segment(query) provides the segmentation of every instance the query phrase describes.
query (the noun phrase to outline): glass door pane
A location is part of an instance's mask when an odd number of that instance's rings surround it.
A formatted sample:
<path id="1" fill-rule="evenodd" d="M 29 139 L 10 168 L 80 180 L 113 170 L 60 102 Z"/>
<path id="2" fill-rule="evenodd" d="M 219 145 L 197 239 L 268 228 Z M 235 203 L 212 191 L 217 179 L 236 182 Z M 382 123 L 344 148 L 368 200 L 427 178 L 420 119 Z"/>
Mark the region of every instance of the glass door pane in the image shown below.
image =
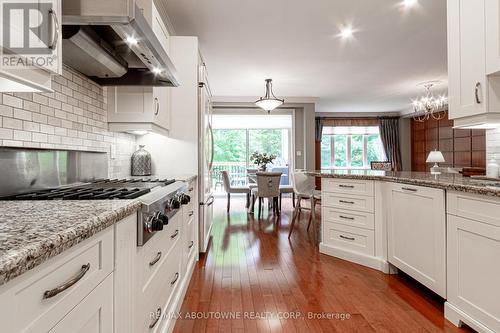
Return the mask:
<path id="1" fill-rule="evenodd" d="M 276 155 L 276 158 L 270 167 L 272 171 L 281 172 L 285 175 L 281 179 L 281 184 L 289 184 L 289 160 L 290 140 L 289 129 L 249 129 L 248 132 L 249 148 L 248 146 L 249 156 L 256 152 L 261 154 L 265 153 L 268 155 Z M 254 162 L 249 160 L 249 165 L 252 166 Z"/>
<path id="2" fill-rule="evenodd" d="M 223 190 L 223 185 L 221 173 L 223 170 L 228 171 L 231 183 L 236 186 L 246 184 L 246 163 L 247 159 L 246 138 L 246 130 L 236 129 L 213 129 L 214 143 L 214 158 L 213 165 L 214 187 L 217 192 Z"/>

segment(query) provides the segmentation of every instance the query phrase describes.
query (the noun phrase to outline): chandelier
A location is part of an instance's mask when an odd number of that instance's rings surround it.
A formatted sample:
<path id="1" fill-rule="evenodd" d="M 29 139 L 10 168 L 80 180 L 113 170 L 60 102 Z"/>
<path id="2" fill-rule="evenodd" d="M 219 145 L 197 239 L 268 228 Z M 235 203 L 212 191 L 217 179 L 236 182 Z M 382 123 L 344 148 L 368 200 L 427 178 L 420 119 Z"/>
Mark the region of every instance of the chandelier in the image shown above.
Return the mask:
<path id="1" fill-rule="evenodd" d="M 272 90 L 272 79 L 267 79 L 265 80 L 266 84 L 266 91 L 265 96 L 260 98 L 260 99 L 255 102 L 256 105 L 269 113 L 273 110 L 278 107 L 284 103 L 284 99 L 278 99 L 274 94 Z"/>
<path id="2" fill-rule="evenodd" d="M 430 81 L 419 84 L 419 86 L 424 86 L 425 94 L 419 98 L 412 100 L 412 103 L 415 115 L 414 114 L 413 119 L 419 122 L 423 122 L 431 118 L 435 120 L 439 120 L 443 119 L 446 115 L 442 112 L 448 105 L 448 101 L 446 95 L 436 96 L 434 95 L 431 90 L 437 84 L 441 81 Z"/>

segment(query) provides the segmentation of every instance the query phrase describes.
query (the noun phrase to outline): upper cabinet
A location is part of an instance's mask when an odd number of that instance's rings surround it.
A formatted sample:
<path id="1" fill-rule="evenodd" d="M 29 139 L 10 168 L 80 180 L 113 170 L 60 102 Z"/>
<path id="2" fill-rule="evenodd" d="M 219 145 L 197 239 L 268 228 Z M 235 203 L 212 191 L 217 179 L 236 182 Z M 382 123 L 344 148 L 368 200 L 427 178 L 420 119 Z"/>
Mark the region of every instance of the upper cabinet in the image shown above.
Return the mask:
<path id="1" fill-rule="evenodd" d="M 2 41 L 1 47 L 0 86 L 0 92 L 51 92 L 51 74 L 62 74 L 62 52 L 61 47 L 62 43 L 60 22 L 61 18 L 61 0 L 53 0 L 51 1 L 33 1 L 28 4 L 16 2 L 2 3 L 0 10 L 5 21 L 0 28 L 2 36 L 6 36 Z M 33 12 L 38 12 L 38 15 L 33 15 Z M 27 17 L 30 22 L 24 22 Z"/>
<path id="2" fill-rule="evenodd" d="M 449 101 L 449 115 L 456 127 L 482 128 L 495 127 L 500 124 L 500 76 L 488 75 L 500 71 L 499 24 L 500 17 L 498 9 L 498 0 L 448 0 L 448 61 Z"/>
<path id="3" fill-rule="evenodd" d="M 131 86 L 108 87 L 108 116 L 109 130 L 114 131 L 127 132 L 139 134 L 147 132 L 153 132 L 164 135 L 169 135 L 170 126 L 171 102 L 171 88 L 167 87 Z M 170 35 L 163 21 L 154 4 L 151 0 L 137 0 L 136 4 L 142 11 L 146 19 L 151 26 L 155 34 L 165 51 L 169 54 L 170 48 Z"/>

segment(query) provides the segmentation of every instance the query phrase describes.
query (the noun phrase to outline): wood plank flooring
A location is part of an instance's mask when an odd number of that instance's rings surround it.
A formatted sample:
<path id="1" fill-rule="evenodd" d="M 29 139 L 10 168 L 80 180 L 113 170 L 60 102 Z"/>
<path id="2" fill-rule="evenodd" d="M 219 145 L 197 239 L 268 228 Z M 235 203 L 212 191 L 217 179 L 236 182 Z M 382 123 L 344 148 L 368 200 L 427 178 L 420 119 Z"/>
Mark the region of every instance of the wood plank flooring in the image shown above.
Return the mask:
<path id="1" fill-rule="evenodd" d="M 443 301 L 407 277 L 396 275 L 389 276 L 377 271 L 321 254 L 313 245 L 312 234 L 306 232 L 308 212 L 303 213 L 289 241 L 288 236 L 292 210 L 290 198 L 283 199 L 283 211 L 279 219 L 264 211 L 264 219 L 258 220 L 245 212 L 245 198 L 232 198 L 231 213 L 226 214 L 225 197 L 216 199 L 211 245 L 209 252 L 198 261 L 181 309 L 182 319 L 178 319 L 174 331 L 178 333 L 217 332 L 229 333 L 250 332 L 412 332 L 472 332 L 467 329 L 458 329 L 443 318 Z"/>

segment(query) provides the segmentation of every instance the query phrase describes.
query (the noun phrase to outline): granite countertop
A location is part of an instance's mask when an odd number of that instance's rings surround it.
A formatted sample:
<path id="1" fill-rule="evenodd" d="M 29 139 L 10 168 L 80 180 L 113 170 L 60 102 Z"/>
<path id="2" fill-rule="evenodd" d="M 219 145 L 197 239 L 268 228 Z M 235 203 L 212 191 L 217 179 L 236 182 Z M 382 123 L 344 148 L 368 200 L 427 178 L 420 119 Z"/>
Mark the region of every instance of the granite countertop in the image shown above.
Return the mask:
<path id="1" fill-rule="evenodd" d="M 460 174 L 453 174 L 445 173 L 438 175 L 433 175 L 429 173 L 421 172 L 393 172 L 373 170 L 319 170 L 315 171 L 306 171 L 307 174 L 320 177 L 331 178 L 369 180 L 387 181 L 412 185 L 423 186 L 470 193 L 500 197 L 500 182 L 464 177 Z"/>
<path id="2" fill-rule="evenodd" d="M 94 235 L 136 211 L 140 206 L 140 202 L 136 200 L 58 201 L 0 201 L 0 285 L 4 284 L 10 280 L 39 265 L 50 258 Z"/>

